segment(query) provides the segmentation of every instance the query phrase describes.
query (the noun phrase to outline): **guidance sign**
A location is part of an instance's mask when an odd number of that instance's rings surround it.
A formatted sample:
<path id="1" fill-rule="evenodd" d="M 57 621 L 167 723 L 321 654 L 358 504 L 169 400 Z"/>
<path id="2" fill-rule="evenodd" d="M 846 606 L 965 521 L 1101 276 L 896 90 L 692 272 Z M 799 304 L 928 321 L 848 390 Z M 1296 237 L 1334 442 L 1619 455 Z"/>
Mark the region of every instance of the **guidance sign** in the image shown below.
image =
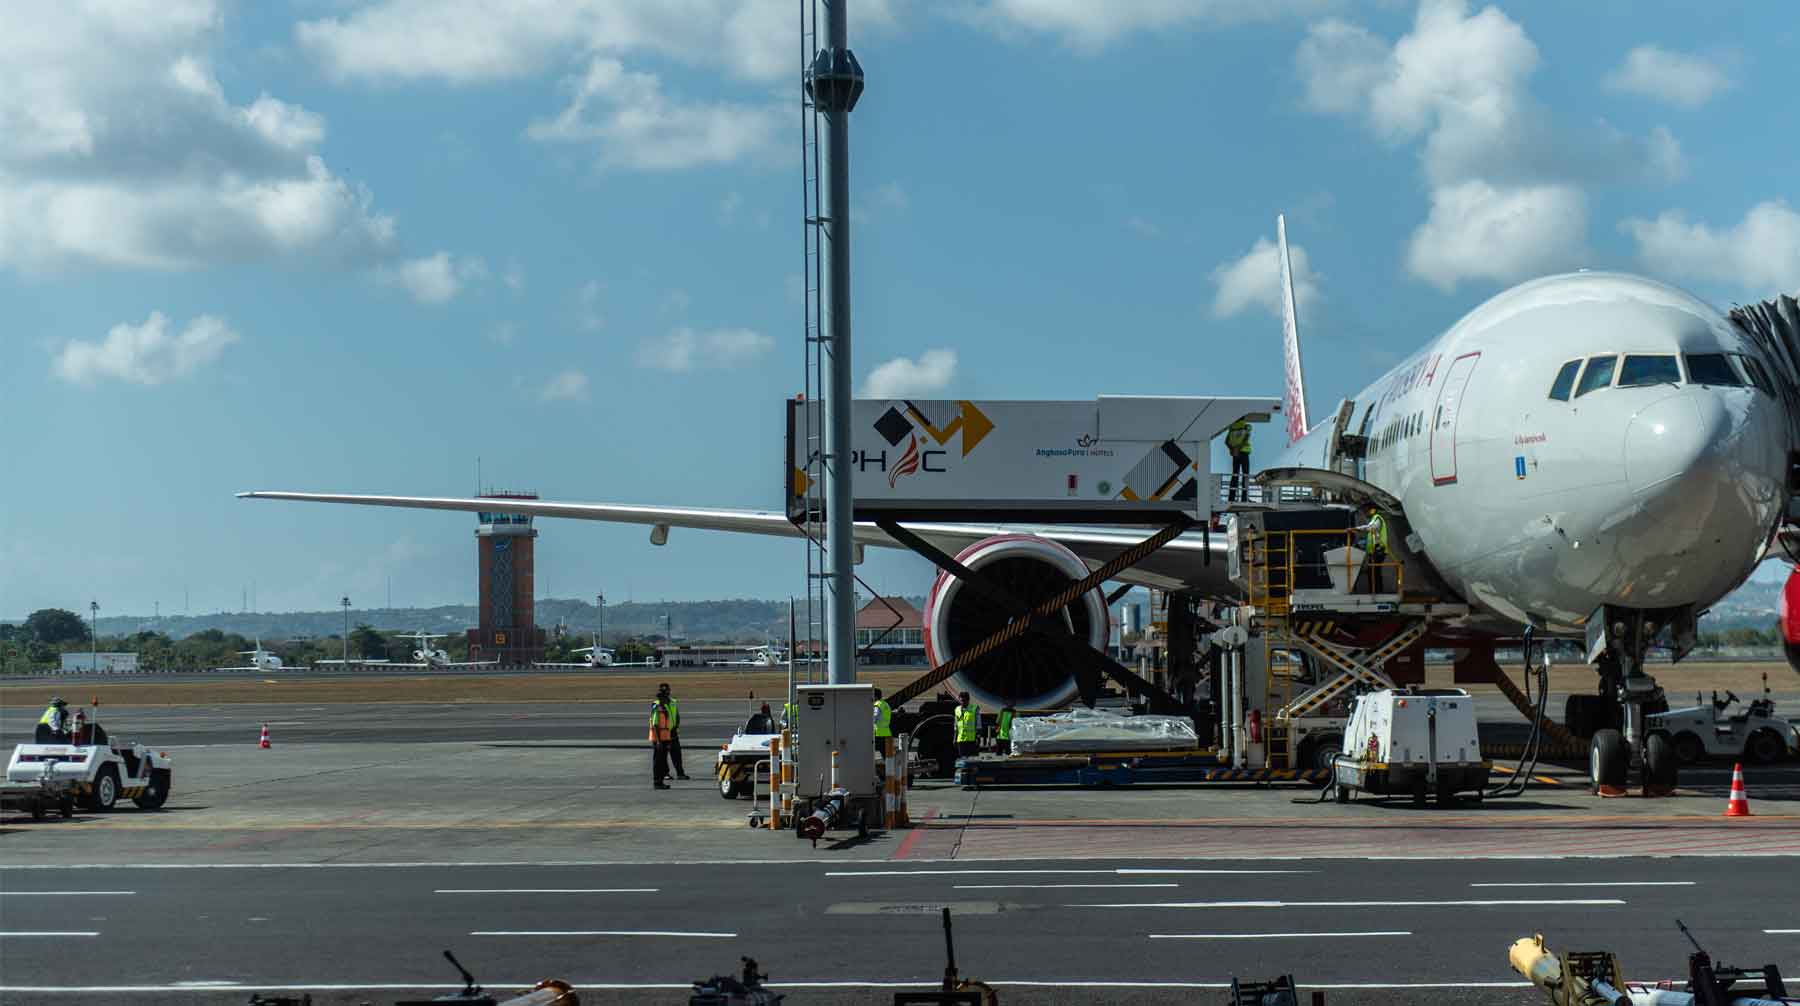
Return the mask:
<path id="1" fill-rule="evenodd" d="M 1239 419 L 1265 423 L 1280 406 L 1276 398 L 1228 398 L 1103 396 L 1093 401 L 1006 401 L 862 399 L 853 402 L 851 455 L 853 495 L 858 518 L 890 517 L 913 520 L 1028 519 L 1157 523 L 1176 513 L 1200 520 L 1209 516 L 1218 492 L 1210 467 L 1210 441 Z M 822 428 L 814 413 L 819 403 L 789 401 L 789 518 L 820 511 L 818 445 L 807 434 Z"/>

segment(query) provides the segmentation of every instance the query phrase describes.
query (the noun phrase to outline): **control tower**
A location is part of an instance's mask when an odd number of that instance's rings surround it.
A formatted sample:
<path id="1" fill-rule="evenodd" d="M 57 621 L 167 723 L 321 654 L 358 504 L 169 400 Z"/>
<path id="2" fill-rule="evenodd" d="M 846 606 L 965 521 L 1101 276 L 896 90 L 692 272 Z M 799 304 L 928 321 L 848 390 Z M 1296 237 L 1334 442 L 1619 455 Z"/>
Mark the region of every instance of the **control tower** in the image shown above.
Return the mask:
<path id="1" fill-rule="evenodd" d="M 534 625 L 534 552 L 537 533 L 530 515 L 483 511 L 478 513 L 477 542 L 479 578 L 478 628 L 467 631 L 471 661 L 498 660 L 501 666 L 525 666 L 544 658 L 545 634 Z M 478 498 L 500 500 L 537 500 L 537 493 L 490 489 Z"/>

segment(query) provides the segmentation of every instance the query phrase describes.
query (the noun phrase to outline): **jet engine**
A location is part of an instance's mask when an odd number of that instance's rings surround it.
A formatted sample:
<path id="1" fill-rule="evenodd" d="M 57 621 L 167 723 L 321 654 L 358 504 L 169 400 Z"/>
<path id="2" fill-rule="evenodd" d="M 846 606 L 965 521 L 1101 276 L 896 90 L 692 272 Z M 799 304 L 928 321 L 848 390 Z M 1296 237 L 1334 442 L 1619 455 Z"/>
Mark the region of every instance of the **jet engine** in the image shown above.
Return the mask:
<path id="1" fill-rule="evenodd" d="M 1786 657 L 1791 669 L 1800 672 L 1800 567 L 1791 570 L 1778 600 L 1778 624 Z"/>
<path id="2" fill-rule="evenodd" d="M 1080 658 L 1065 645 L 1041 633 L 1028 632 L 974 662 L 955 677 L 955 683 L 989 711 L 1010 704 L 1018 708 L 1054 708 L 1068 703 L 1078 692 L 1076 673 Z M 977 542 L 956 555 L 959 562 L 996 583 L 1024 605 L 1035 606 L 1061 592 L 1090 572 L 1086 564 L 1063 544 L 1030 535 L 1000 535 Z M 1012 622 L 1012 611 L 991 601 L 980 590 L 941 572 L 926 598 L 923 639 L 927 657 L 935 666 L 974 646 Z M 1111 629 L 1105 597 L 1098 587 L 1083 594 L 1052 616 L 1077 638 L 1104 652 Z"/>

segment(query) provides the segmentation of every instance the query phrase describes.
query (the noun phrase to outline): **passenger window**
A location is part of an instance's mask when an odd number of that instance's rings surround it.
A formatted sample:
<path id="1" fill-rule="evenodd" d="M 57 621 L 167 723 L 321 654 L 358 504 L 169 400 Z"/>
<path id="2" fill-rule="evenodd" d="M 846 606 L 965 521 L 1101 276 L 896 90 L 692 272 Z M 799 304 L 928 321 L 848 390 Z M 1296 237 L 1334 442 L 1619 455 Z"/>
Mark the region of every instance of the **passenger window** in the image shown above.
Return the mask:
<path id="1" fill-rule="evenodd" d="M 1554 400 L 1565 401 L 1569 400 L 1581 367 L 1581 360 L 1572 360 L 1564 364 L 1557 374 L 1548 397 Z"/>
<path id="2" fill-rule="evenodd" d="M 1578 398 L 1590 392 L 1610 385 L 1617 362 L 1617 357 L 1607 356 L 1603 357 L 1593 357 L 1588 360 L 1577 387 L 1574 397 Z"/>
<path id="3" fill-rule="evenodd" d="M 1618 386 L 1623 387 L 1640 387 L 1666 383 L 1677 384 L 1681 383 L 1681 374 L 1677 358 L 1672 355 L 1630 355 L 1625 357 L 1624 363 L 1620 371 Z"/>
<path id="4" fill-rule="evenodd" d="M 1695 384 L 1721 386 L 1742 386 L 1743 382 L 1731 366 L 1724 354 L 1685 354 L 1685 361 L 1689 382 Z"/>

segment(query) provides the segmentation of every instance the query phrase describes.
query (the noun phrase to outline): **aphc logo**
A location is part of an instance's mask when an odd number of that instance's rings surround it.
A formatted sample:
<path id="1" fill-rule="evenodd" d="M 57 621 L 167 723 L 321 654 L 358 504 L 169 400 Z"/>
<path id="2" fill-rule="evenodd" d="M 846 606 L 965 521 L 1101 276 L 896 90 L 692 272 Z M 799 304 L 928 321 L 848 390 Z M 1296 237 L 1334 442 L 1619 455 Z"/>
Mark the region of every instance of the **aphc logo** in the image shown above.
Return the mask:
<path id="1" fill-rule="evenodd" d="M 1099 438 L 1091 434 L 1085 433 L 1076 439 L 1077 446 L 1083 448 L 1089 448 L 1099 442 Z"/>
<path id="2" fill-rule="evenodd" d="M 966 457 L 995 429 L 994 424 L 972 401 L 953 401 L 921 404 L 903 400 L 887 408 L 872 427 L 897 453 L 890 468 L 888 451 L 856 451 L 851 458 L 860 473 L 871 470 L 887 473 L 891 489 L 901 477 L 922 472 L 944 472 L 942 460 L 948 456 L 947 443 L 960 433 L 960 455 Z M 954 414 L 933 417 L 928 413 L 953 408 Z"/>

